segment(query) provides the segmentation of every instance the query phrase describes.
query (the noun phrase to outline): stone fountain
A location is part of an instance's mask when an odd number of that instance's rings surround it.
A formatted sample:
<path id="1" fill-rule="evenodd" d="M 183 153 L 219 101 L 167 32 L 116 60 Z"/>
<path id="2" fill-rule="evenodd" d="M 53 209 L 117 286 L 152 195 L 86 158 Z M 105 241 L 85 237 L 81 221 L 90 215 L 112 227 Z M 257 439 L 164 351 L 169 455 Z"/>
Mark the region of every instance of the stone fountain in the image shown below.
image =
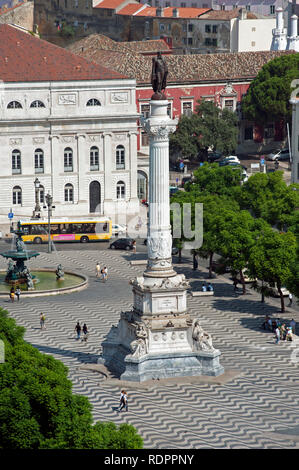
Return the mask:
<path id="1" fill-rule="evenodd" d="M 24 243 L 22 239 L 22 235 L 24 235 L 24 231 L 21 228 L 20 222 L 18 222 L 16 231 L 15 229 L 10 231 L 16 235 L 15 241 L 16 249 L 1 253 L 1 256 L 10 260 L 8 264 L 7 273 L 6 272 L 5 282 L 14 286 L 21 284 L 26 284 L 29 291 L 34 289 L 34 276 L 31 275 L 30 271 L 26 265 L 25 266 L 25 261 L 31 258 L 39 256 L 40 253 L 30 250 L 24 250 Z"/>

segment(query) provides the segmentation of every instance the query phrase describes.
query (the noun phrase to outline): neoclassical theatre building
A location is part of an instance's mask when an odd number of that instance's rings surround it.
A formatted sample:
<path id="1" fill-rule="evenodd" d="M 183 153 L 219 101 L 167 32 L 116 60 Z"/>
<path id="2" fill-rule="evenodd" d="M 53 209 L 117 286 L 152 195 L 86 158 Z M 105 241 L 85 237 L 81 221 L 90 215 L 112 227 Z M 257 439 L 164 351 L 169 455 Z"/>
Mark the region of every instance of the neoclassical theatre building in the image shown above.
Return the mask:
<path id="1" fill-rule="evenodd" d="M 35 206 L 35 189 L 34 182 L 37 177 L 41 184 L 38 195 L 43 208 L 45 195 L 49 192 L 53 197 L 56 217 L 106 215 L 113 213 L 116 203 L 120 203 L 124 210 L 131 214 L 137 214 L 139 204 L 137 196 L 137 171 L 136 82 L 116 72 L 81 58 L 66 50 L 49 43 L 10 25 L 0 25 L 0 141 L 1 155 L 0 178 L 0 215 L 7 215 L 8 210 L 12 209 L 16 217 L 30 217 Z M 47 212 L 43 209 L 41 216 L 46 216 Z"/>

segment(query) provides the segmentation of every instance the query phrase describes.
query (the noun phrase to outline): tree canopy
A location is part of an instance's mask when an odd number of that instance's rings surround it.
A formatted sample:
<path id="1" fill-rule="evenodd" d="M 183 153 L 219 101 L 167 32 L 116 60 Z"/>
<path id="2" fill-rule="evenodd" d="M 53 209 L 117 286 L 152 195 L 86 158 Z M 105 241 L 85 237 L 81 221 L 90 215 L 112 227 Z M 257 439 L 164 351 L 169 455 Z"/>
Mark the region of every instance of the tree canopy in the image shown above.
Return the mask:
<path id="1" fill-rule="evenodd" d="M 99 423 L 93 424 L 91 405 L 86 397 L 73 394 L 71 381 L 67 379 L 67 369 L 65 365 L 49 355 L 45 355 L 23 340 L 24 328 L 17 326 L 4 310 L 0 309 L 0 340 L 4 341 L 5 351 L 5 362 L 0 365 L 0 448 L 33 449 L 133 449 L 142 448 L 142 440 L 132 425 L 123 424 L 118 427 L 113 423 Z"/>
<path id="2" fill-rule="evenodd" d="M 292 90 L 291 83 L 294 79 L 298 79 L 299 61 L 299 53 L 295 54 L 289 54 L 278 57 L 265 64 L 250 85 L 246 95 L 242 101 L 242 111 L 247 119 L 253 121 L 263 124 L 263 123 L 284 120 L 291 122 L 291 106 L 289 102 Z"/>
<path id="3" fill-rule="evenodd" d="M 209 148 L 228 154 L 234 152 L 236 148 L 238 135 L 237 118 L 236 114 L 231 111 L 226 109 L 222 110 L 212 102 L 199 100 L 194 113 L 190 117 L 182 115 L 179 120 L 176 132 L 170 136 L 170 151 L 174 153 L 180 153 L 182 156 L 195 159 L 199 154 L 206 155 Z"/>

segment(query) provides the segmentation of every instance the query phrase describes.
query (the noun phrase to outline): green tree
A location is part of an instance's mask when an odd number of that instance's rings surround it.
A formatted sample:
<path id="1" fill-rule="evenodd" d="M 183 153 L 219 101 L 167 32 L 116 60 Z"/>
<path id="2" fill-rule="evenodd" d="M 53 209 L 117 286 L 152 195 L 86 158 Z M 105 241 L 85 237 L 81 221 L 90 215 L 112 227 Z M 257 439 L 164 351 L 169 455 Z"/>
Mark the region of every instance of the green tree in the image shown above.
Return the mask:
<path id="1" fill-rule="evenodd" d="M 281 288 L 286 285 L 288 281 L 292 276 L 292 266 L 296 257 L 297 244 L 295 235 L 291 232 L 283 233 L 278 232 L 269 227 L 262 230 L 261 234 L 251 248 L 248 258 L 248 269 L 250 276 L 265 282 L 271 286 L 276 284 L 281 300 L 281 312 L 285 311 L 284 299 Z"/>
<path id="2" fill-rule="evenodd" d="M 187 190 L 199 192 L 212 195 L 225 195 L 234 197 L 236 191 L 241 185 L 241 169 L 238 167 L 223 166 L 221 167 L 216 163 L 211 164 L 205 163 L 194 171 L 194 185 L 187 185 Z"/>
<path id="3" fill-rule="evenodd" d="M 42 354 L 35 348 L 23 340 L 24 329 L 16 325 L 14 320 L 9 318 L 7 313 L 0 308 L 0 338 L 5 344 L 5 362 L 0 365 L 0 448 L 33 449 L 43 448 L 52 449 L 83 449 L 94 448 L 133 449 L 142 448 L 142 440 L 133 426 L 128 425 L 117 427 L 111 423 L 98 423 L 93 425 L 91 406 L 86 397 L 72 394 L 72 383 L 67 378 L 67 368 L 59 361 L 50 356 Z"/>
<path id="4" fill-rule="evenodd" d="M 290 54 L 275 58 L 263 66 L 259 73 L 251 83 L 245 96 L 242 101 L 242 110 L 248 120 L 263 123 L 283 120 L 291 122 L 291 106 L 289 102 L 292 90 L 291 85 L 291 81 L 298 78 L 299 62 L 299 53 L 295 54 Z"/>
<path id="5" fill-rule="evenodd" d="M 223 152 L 227 154 L 234 152 L 237 145 L 238 131 L 236 114 L 226 109 L 222 110 L 213 103 L 208 101 L 199 101 L 194 113 L 189 117 L 182 115 L 179 120 L 176 132 L 170 136 L 170 151 L 173 153 L 179 153 L 184 156 L 195 159 L 199 153 L 206 159 L 209 148 Z"/>

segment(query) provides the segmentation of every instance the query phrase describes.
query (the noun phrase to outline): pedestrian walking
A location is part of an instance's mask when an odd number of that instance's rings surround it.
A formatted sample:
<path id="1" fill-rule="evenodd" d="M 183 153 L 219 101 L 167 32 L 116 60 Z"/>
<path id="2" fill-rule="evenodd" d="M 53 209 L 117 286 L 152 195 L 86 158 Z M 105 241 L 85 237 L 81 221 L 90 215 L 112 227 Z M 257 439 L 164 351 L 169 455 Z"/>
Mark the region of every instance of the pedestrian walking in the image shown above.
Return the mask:
<path id="1" fill-rule="evenodd" d="M 83 335 L 82 341 L 87 342 L 88 338 L 89 331 L 88 330 L 86 323 L 84 323 L 83 328 L 82 328 L 84 336 Z"/>
<path id="2" fill-rule="evenodd" d="M 132 244 L 133 246 L 133 253 L 137 254 L 136 253 L 136 240 L 134 240 Z"/>
<path id="3" fill-rule="evenodd" d="M 292 293 L 289 293 L 289 297 L 288 295 L 289 299 L 289 305 L 287 306 L 291 307 L 292 306 L 292 302 L 293 298 Z"/>
<path id="4" fill-rule="evenodd" d="M 106 266 L 101 270 L 102 276 L 102 281 L 105 282 L 106 282 L 106 281 L 108 277 L 108 271 Z"/>
<path id="5" fill-rule="evenodd" d="M 75 327 L 74 332 L 75 330 L 77 334 L 77 338 L 75 339 L 79 340 L 81 335 L 81 326 L 79 322 L 80 321 L 78 321 Z"/>
<path id="6" fill-rule="evenodd" d="M 118 410 L 119 411 L 121 411 L 124 407 L 126 412 L 127 410 L 128 412 L 128 399 L 127 392 L 124 390 L 121 391 L 120 400 L 120 404 Z"/>
<path id="7" fill-rule="evenodd" d="M 278 326 L 277 326 L 275 330 L 275 344 L 278 344 L 280 340 L 280 330 Z"/>
<path id="8" fill-rule="evenodd" d="M 18 286 L 15 292 L 16 295 L 19 302 L 21 291 L 19 287 Z"/>
<path id="9" fill-rule="evenodd" d="M 290 323 L 290 327 L 292 328 L 292 333 L 295 334 L 296 324 L 295 319 L 294 321 L 293 317 Z"/>
<path id="10" fill-rule="evenodd" d="M 15 293 L 14 288 L 13 286 L 10 291 L 10 295 L 9 293 L 11 301 L 14 302 Z"/>
<path id="11" fill-rule="evenodd" d="M 100 276 L 101 271 L 99 262 L 97 262 L 96 267 L 96 277 L 99 278 Z"/>
<path id="12" fill-rule="evenodd" d="M 45 329 L 45 323 L 46 317 L 44 313 L 41 313 L 40 316 L 40 323 L 41 329 Z"/>
<path id="13" fill-rule="evenodd" d="M 236 278 L 235 277 L 233 281 L 234 291 L 236 291 L 237 290 L 237 286 L 238 282 Z"/>

